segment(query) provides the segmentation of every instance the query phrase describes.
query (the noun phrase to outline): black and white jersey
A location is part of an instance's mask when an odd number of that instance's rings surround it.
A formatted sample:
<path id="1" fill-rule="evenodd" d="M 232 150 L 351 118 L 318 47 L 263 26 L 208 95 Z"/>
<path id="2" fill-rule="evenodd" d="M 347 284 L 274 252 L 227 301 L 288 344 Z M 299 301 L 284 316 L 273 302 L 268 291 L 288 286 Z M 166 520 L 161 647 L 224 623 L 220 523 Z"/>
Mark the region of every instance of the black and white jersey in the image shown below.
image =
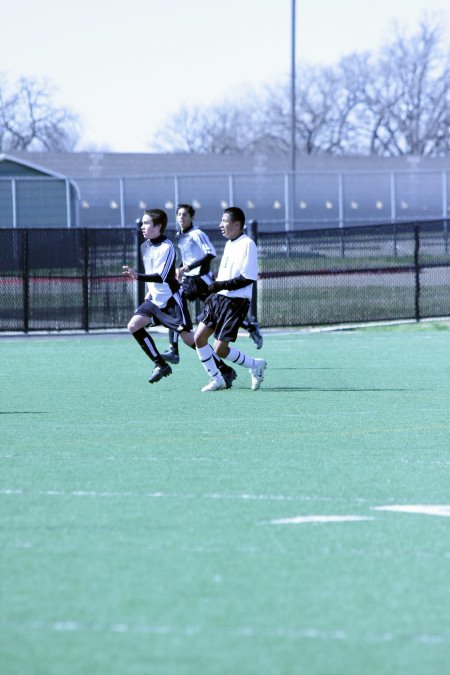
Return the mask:
<path id="1" fill-rule="evenodd" d="M 202 261 L 205 257 L 209 256 L 216 257 L 216 250 L 205 233 L 197 227 L 191 227 L 186 231 L 179 233 L 178 244 L 182 259 L 183 265 L 190 266 L 198 261 Z M 213 278 L 210 272 L 210 258 L 201 264 L 185 272 L 185 276 L 201 276 L 204 281 L 208 284 L 212 282 Z"/>
<path id="2" fill-rule="evenodd" d="M 146 275 L 159 275 L 163 281 L 146 281 L 148 291 L 154 304 L 161 308 L 165 306 L 172 295 L 179 287 L 175 274 L 175 264 L 176 258 L 175 249 L 171 241 L 164 236 L 152 241 L 147 240 L 141 245 L 140 249 Z"/>
<path id="3" fill-rule="evenodd" d="M 256 282 L 258 277 L 258 269 L 257 248 L 255 243 L 247 234 L 243 234 L 234 240 L 228 240 L 225 246 L 219 269 L 217 276 L 217 281 L 224 281 L 233 279 L 241 276 Z M 251 299 L 253 290 L 253 283 L 235 290 L 223 290 L 217 292 L 220 294 L 229 297 L 238 297 Z"/>

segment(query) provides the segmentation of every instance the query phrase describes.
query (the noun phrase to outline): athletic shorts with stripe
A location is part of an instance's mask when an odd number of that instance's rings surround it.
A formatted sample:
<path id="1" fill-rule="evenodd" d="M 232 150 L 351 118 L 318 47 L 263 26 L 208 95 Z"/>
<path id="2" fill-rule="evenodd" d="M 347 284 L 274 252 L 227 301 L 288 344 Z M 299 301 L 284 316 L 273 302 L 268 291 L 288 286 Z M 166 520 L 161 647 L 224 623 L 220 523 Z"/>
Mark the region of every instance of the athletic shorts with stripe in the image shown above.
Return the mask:
<path id="1" fill-rule="evenodd" d="M 184 276 L 182 283 L 183 292 L 187 300 L 192 301 L 198 299 L 204 302 L 210 294 L 208 286 L 199 274 L 195 276 Z"/>
<path id="2" fill-rule="evenodd" d="M 169 300 L 164 308 L 157 307 L 151 300 L 145 300 L 136 310 L 133 314 L 148 317 L 153 320 L 153 325 L 162 325 L 176 332 L 187 331 L 192 331 L 192 323 L 185 297 L 182 293 L 176 292 Z"/>
<path id="3" fill-rule="evenodd" d="M 246 298 L 234 297 L 229 297 L 218 294 L 212 294 L 207 298 L 203 311 L 197 319 L 210 328 L 214 329 L 214 337 L 219 340 L 230 342 L 234 342 L 237 338 L 239 329 L 247 315 L 250 304 L 250 300 Z"/>

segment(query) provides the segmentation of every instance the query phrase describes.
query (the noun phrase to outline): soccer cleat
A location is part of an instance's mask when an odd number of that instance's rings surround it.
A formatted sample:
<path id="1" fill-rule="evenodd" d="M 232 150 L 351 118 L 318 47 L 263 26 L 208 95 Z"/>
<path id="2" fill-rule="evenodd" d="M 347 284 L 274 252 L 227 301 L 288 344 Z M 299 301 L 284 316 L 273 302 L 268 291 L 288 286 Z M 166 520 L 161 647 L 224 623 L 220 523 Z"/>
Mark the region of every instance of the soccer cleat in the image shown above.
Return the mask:
<path id="1" fill-rule="evenodd" d="M 257 350 L 261 349 L 263 345 L 263 337 L 260 331 L 260 328 L 258 323 L 254 323 L 256 324 L 252 324 L 255 326 L 255 330 L 250 333 L 249 336 L 254 342 L 256 345 Z"/>
<path id="2" fill-rule="evenodd" d="M 216 377 L 211 377 L 209 383 L 202 388 L 201 391 L 204 392 L 220 390 L 226 389 L 227 387 L 225 380 L 219 373 Z"/>
<path id="3" fill-rule="evenodd" d="M 169 348 L 169 350 L 161 354 L 162 358 L 164 358 L 166 362 L 167 361 L 174 364 L 178 364 L 180 362 L 180 358 L 179 353 L 174 351 L 173 349 Z"/>
<path id="4" fill-rule="evenodd" d="M 251 381 L 252 387 L 251 385 L 252 390 L 256 390 L 260 388 L 261 384 L 264 379 L 264 372 L 267 365 L 266 361 L 262 359 L 254 359 L 256 365 L 252 368 L 248 368 L 251 375 Z"/>
<path id="5" fill-rule="evenodd" d="M 163 365 L 156 365 L 152 372 L 152 376 L 148 379 L 150 384 L 157 382 L 163 378 L 168 376 L 172 374 L 172 370 L 170 366 L 166 363 Z"/>
<path id="6" fill-rule="evenodd" d="M 237 374 L 235 370 L 231 367 L 227 372 L 223 373 L 222 374 L 223 379 L 225 380 L 226 388 L 228 389 L 232 387 L 232 385 L 233 381 L 237 378 Z"/>

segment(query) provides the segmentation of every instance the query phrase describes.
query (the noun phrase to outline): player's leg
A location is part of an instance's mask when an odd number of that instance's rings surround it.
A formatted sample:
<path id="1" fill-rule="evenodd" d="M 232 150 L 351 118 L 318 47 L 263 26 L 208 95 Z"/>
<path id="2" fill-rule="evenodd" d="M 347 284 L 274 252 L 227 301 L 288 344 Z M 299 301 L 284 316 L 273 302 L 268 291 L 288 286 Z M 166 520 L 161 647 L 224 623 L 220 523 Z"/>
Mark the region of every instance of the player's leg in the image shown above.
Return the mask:
<path id="1" fill-rule="evenodd" d="M 134 338 L 145 353 L 155 364 L 152 374 L 148 381 L 154 383 L 171 374 L 172 370 L 163 358 L 157 349 L 154 341 L 146 329 L 150 321 L 149 316 L 135 313 L 128 324 L 128 329 Z"/>
<path id="2" fill-rule="evenodd" d="M 256 359 L 235 348 L 237 347 L 230 346 L 230 342 L 235 342 L 237 338 L 239 328 L 248 311 L 248 300 L 237 298 L 226 298 L 219 296 L 218 302 L 220 306 L 220 319 L 215 334 L 216 339 L 214 346 L 214 351 L 222 358 L 231 361 L 235 364 L 247 368 L 251 376 L 252 390 L 259 389 L 264 378 L 264 371 L 267 365 L 265 359 Z"/>
<path id="3" fill-rule="evenodd" d="M 202 388 L 202 391 L 213 391 L 227 388 L 225 379 L 221 373 L 219 367 L 218 359 L 209 343 L 209 337 L 213 334 L 214 329 L 200 321 L 196 330 L 194 339 L 197 353 L 199 359 L 210 378 L 210 382 L 206 386 Z"/>
<path id="4" fill-rule="evenodd" d="M 179 351 L 178 347 L 179 333 L 169 328 L 169 346 L 168 350 L 162 353 L 162 356 L 165 360 L 174 364 L 178 364 L 180 360 Z"/>
<path id="5" fill-rule="evenodd" d="M 256 322 L 251 322 L 247 317 L 242 321 L 241 325 L 249 334 L 249 336 L 255 344 L 258 350 L 262 348 L 263 344 L 263 336 L 260 330 L 260 325 Z"/>
<path id="6" fill-rule="evenodd" d="M 267 365 L 265 359 L 255 358 L 247 355 L 233 346 L 230 346 L 227 341 L 221 340 L 216 340 L 214 344 L 214 350 L 222 359 L 226 359 L 237 365 L 247 368 L 249 371 L 251 376 L 252 390 L 256 390 L 260 388 L 261 384 L 264 379 L 264 372 Z"/>
<path id="7" fill-rule="evenodd" d="M 217 378 L 219 386 L 211 382 L 202 391 L 211 391 L 222 387 L 221 377 L 225 381 L 225 388 L 230 389 L 237 376 L 236 371 L 217 356 L 207 341 L 214 331 L 215 321 L 215 296 L 207 298 L 202 312 L 198 318 L 198 325 L 196 333 L 194 337 L 196 348 L 200 347 L 202 350 L 201 355 L 197 352 L 202 363 L 206 363 L 212 358 L 215 362 L 215 368 L 220 372 L 221 378 Z M 205 368 L 210 376 L 212 377 L 208 368 Z M 210 371 L 216 370 L 211 367 Z M 199 344 L 196 343 L 198 338 Z"/>

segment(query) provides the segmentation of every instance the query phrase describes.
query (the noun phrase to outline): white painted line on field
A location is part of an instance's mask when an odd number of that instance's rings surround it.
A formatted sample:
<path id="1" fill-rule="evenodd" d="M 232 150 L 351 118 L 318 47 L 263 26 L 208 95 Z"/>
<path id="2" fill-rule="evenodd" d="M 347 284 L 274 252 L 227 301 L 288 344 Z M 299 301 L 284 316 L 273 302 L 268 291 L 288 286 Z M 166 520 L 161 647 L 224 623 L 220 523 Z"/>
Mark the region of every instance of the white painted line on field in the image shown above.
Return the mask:
<path id="1" fill-rule="evenodd" d="M 355 515 L 310 515 L 308 516 L 299 516 L 287 518 L 277 519 L 269 521 L 269 524 L 279 525 L 290 524 L 321 523 L 353 522 L 373 520 L 375 518 Z"/>
<path id="2" fill-rule="evenodd" d="M 23 632 L 29 631 L 102 633 L 169 636 L 193 636 L 214 634 L 215 630 L 211 625 L 189 625 L 133 623 L 119 622 L 110 624 L 94 621 L 86 622 L 69 619 L 62 619 L 53 621 L 30 620 L 11 622 L 1 621 L 1 630 L 10 629 L 19 630 Z M 219 628 L 222 636 L 224 631 L 229 635 L 245 639 L 266 637 L 288 640 L 309 640 L 332 641 L 360 643 L 382 643 L 399 641 L 403 645 L 406 637 L 403 633 L 396 634 L 389 631 L 378 633 L 351 631 L 338 628 L 328 630 L 312 627 L 298 627 L 284 626 L 263 628 L 244 625 Z M 450 644 L 450 635 L 446 633 L 441 634 L 423 633 L 406 635 L 407 642 L 431 645 Z"/>
<path id="3" fill-rule="evenodd" d="M 33 496 L 68 497 L 111 498 L 136 498 L 140 499 L 149 498 L 194 499 L 225 500 L 261 501 L 316 502 L 327 502 L 336 501 L 334 498 L 325 496 L 305 495 L 256 494 L 242 493 L 233 494 L 221 493 L 205 493 L 201 494 L 183 493 L 169 493 L 161 491 L 149 492 L 117 491 L 73 490 L 31 490 L 9 487 L 11 488 L 0 488 L 0 495 Z M 353 498 L 359 503 L 369 501 L 362 498 Z"/>
<path id="4" fill-rule="evenodd" d="M 373 507 L 373 510 L 384 511 L 389 511 L 405 513 L 412 513 L 429 515 L 434 516 L 450 517 L 450 505 L 432 505 L 421 504 L 417 505 L 390 505 L 375 507 Z"/>

